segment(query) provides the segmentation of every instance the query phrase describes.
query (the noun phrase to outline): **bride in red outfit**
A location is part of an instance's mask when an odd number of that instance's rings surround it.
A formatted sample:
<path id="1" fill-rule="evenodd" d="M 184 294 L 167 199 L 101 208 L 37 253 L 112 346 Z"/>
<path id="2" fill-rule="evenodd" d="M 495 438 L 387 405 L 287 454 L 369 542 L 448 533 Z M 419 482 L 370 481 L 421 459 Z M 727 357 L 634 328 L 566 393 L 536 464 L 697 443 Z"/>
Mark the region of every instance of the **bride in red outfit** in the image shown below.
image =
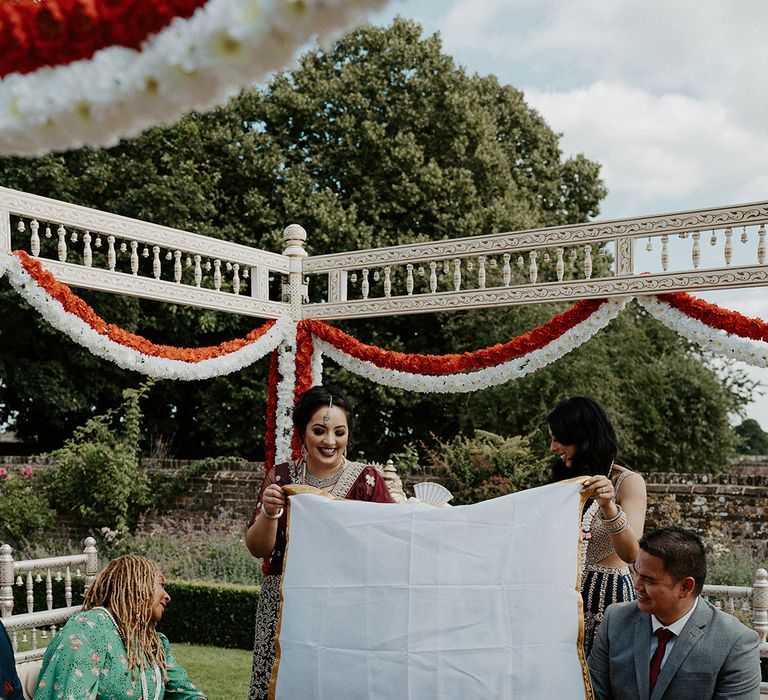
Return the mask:
<path id="1" fill-rule="evenodd" d="M 279 587 L 286 541 L 285 494 L 282 487 L 291 484 L 307 484 L 340 498 L 389 503 L 393 502 L 384 479 L 375 467 L 346 460 L 345 454 L 353 425 L 352 407 L 347 397 L 335 387 L 316 386 L 304 393 L 295 407 L 293 417 L 294 426 L 302 441 L 302 457 L 296 462 L 278 464 L 267 472 L 260 489 L 255 511 L 249 522 L 245 540 L 248 549 L 255 557 L 268 559 L 269 564 L 262 584 L 257 613 L 253 666 L 249 700 L 259 700 L 267 697 L 275 653 L 274 643 L 279 603 Z"/>

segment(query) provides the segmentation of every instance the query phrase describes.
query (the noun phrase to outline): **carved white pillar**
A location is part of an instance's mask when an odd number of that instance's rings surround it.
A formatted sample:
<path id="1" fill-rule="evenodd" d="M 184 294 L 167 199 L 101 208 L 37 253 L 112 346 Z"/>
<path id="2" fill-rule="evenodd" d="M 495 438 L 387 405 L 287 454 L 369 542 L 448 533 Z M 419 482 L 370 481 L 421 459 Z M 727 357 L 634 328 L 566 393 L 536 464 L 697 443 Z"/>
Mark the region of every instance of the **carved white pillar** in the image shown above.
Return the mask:
<path id="1" fill-rule="evenodd" d="M 12 249 L 11 223 L 9 210 L 0 207 L 0 252 L 5 253 L 10 253 Z"/>
<path id="2" fill-rule="evenodd" d="M 587 244 L 584 246 L 585 250 L 584 270 L 585 278 L 587 280 L 591 279 L 593 266 L 592 263 L 591 251 L 592 247 L 591 244 Z"/>
<path id="3" fill-rule="evenodd" d="M 194 255 L 194 280 L 195 286 L 199 288 L 201 285 L 202 278 L 201 257 L 200 255 Z"/>
<path id="4" fill-rule="evenodd" d="M 699 268 L 701 255 L 700 248 L 700 244 L 701 232 L 694 232 L 692 235 L 692 264 L 695 270 Z"/>
<path id="5" fill-rule="evenodd" d="M 114 272 L 116 265 L 115 236 L 110 235 L 107 240 L 108 242 L 107 261 L 108 269 Z"/>
<path id="6" fill-rule="evenodd" d="M 725 231 L 725 236 L 726 238 L 724 252 L 724 256 L 726 265 L 730 265 L 732 260 L 733 247 L 732 234 L 733 236 L 732 230 L 729 226 Z"/>
<path id="7" fill-rule="evenodd" d="M 234 263 L 232 267 L 233 273 L 233 278 L 232 282 L 233 286 L 233 292 L 235 295 L 239 295 L 240 291 L 239 263 Z"/>
<path id="8" fill-rule="evenodd" d="M 363 299 L 368 299 L 370 289 L 369 276 L 369 269 L 362 269 L 361 293 Z"/>
<path id="9" fill-rule="evenodd" d="M 92 537 L 87 537 L 84 541 L 85 547 L 83 552 L 86 556 L 85 571 L 85 588 L 88 588 L 95 578 L 99 570 L 98 555 L 96 547 L 96 540 Z"/>
<path id="10" fill-rule="evenodd" d="M 219 292 L 221 288 L 221 259 L 214 259 L 214 273 L 213 277 L 214 283 L 214 289 Z"/>
<path id="11" fill-rule="evenodd" d="M 669 262 L 669 250 L 668 235 L 663 235 L 661 238 L 662 242 L 661 259 L 661 263 L 663 271 L 665 272 L 668 270 Z"/>
<path id="12" fill-rule="evenodd" d="M 765 263 L 766 255 L 766 230 L 764 224 L 759 227 L 758 233 L 758 247 L 757 251 L 758 261 L 761 265 Z"/>
<path id="13" fill-rule="evenodd" d="M 511 281 L 511 267 L 510 263 L 511 255 L 508 253 L 504 253 L 502 257 L 503 262 L 502 275 L 503 286 L 508 286 Z"/>
<path id="14" fill-rule="evenodd" d="M 307 255 L 304 245 L 307 238 L 307 234 L 304 228 L 297 224 L 291 224 L 284 229 L 283 238 L 285 245 L 283 254 L 289 258 L 289 299 L 292 320 L 298 321 L 302 319 L 302 304 L 304 295 L 303 282 L 303 262 Z"/>
<path id="15" fill-rule="evenodd" d="M 627 237 L 616 239 L 616 268 L 618 276 L 628 276 L 634 274 L 634 257 L 635 239 Z"/>
<path id="16" fill-rule="evenodd" d="M 564 261 L 563 257 L 564 253 L 564 248 L 559 246 L 556 250 L 557 259 L 556 262 L 556 273 L 558 282 L 562 282 L 564 275 Z"/>
<path id="17" fill-rule="evenodd" d="M 139 260 L 138 255 L 138 241 L 131 241 L 130 244 L 131 251 L 130 256 L 130 267 L 132 275 L 137 275 L 138 273 Z"/>
<path id="18" fill-rule="evenodd" d="M 13 591 L 14 577 L 12 548 L 7 544 L 3 544 L 0 548 L 0 610 L 2 617 L 7 617 L 11 616 L 13 608 Z"/>
<path id="19" fill-rule="evenodd" d="M 176 250 L 173 254 L 174 260 L 174 281 L 177 283 L 181 283 L 182 277 L 182 267 L 181 258 L 182 254 L 180 250 Z"/>
<path id="20" fill-rule="evenodd" d="M 384 280 L 383 285 L 384 293 L 385 297 L 391 297 L 391 269 L 388 265 L 384 269 Z"/>
<path id="21" fill-rule="evenodd" d="M 414 285 L 413 270 L 413 264 L 408 263 L 406 267 L 406 291 L 409 296 L 413 294 Z"/>
<path id="22" fill-rule="evenodd" d="M 57 229 L 58 242 L 57 249 L 58 259 L 62 262 L 66 262 L 67 255 L 66 230 L 61 224 Z"/>
<path id="23" fill-rule="evenodd" d="M 161 273 L 160 247 L 155 244 L 152 249 L 153 251 L 153 275 L 155 279 L 160 279 Z"/>
<path id="24" fill-rule="evenodd" d="M 485 289 L 486 285 L 486 256 L 478 256 L 478 287 L 481 289 Z"/>
<path id="25" fill-rule="evenodd" d="M 338 269 L 329 272 L 328 277 L 328 302 L 341 302 L 347 300 L 348 275 L 346 270 Z"/>
<path id="26" fill-rule="evenodd" d="M 461 258 L 456 258 L 453 262 L 453 277 L 454 291 L 460 291 L 461 287 Z"/>
<path id="27" fill-rule="evenodd" d="M 761 568 L 756 571 L 756 578 L 753 584 L 752 589 L 753 628 L 760 636 L 760 642 L 764 643 L 768 634 L 768 570 Z"/>
<path id="28" fill-rule="evenodd" d="M 430 270 L 429 285 L 431 293 L 435 293 L 437 288 L 437 275 L 436 271 L 437 267 L 437 263 L 433 261 L 430 264 Z"/>
<path id="29" fill-rule="evenodd" d="M 87 229 L 83 236 L 83 262 L 84 266 L 88 267 L 92 267 L 92 260 L 91 237 L 90 233 Z"/>
<path id="30" fill-rule="evenodd" d="M 264 267 L 250 267 L 251 291 L 251 296 L 258 299 L 267 300 L 269 299 L 269 270 Z"/>
<path id="31" fill-rule="evenodd" d="M 30 223 L 31 236 L 30 245 L 31 253 L 33 257 L 38 257 L 40 251 L 39 224 L 36 219 L 32 219 Z"/>
<path id="32" fill-rule="evenodd" d="M 529 279 L 531 284 L 535 284 L 537 281 L 538 270 L 537 261 L 537 251 L 531 251 L 529 255 L 530 264 L 529 265 Z"/>

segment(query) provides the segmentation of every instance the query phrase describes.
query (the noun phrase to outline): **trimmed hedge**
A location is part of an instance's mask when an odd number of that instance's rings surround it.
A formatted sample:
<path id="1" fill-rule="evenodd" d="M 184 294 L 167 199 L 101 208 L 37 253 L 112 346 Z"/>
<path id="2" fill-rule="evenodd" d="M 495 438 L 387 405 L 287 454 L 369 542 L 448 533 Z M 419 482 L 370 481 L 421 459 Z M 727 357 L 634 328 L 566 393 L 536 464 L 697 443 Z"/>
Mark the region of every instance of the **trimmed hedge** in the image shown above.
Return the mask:
<path id="1" fill-rule="evenodd" d="M 260 591 L 259 587 L 201 582 L 167 581 L 165 587 L 172 600 L 158 627 L 172 642 L 202 644 L 230 648 L 253 649 L 255 616 Z M 26 587 L 13 585 L 14 614 L 27 612 L 26 597 Z M 46 609 L 44 583 L 37 583 L 34 588 L 35 607 L 37 611 Z M 84 579 L 75 579 L 72 583 L 73 594 L 72 601 L 73 605 L 81 604 L 83 599 Z M 64 607 L 64 582 L 53 582 L 54 607 Z"/>
<path id="2" fill-rule="evenodd" d="M 167 581 L 165 587 L 172 599 L 158 627 L 172 642 L 199 644 L 230 648 L 253 649 L 255 616 L 260 591 L 259 587 L 199 582 Z"/>

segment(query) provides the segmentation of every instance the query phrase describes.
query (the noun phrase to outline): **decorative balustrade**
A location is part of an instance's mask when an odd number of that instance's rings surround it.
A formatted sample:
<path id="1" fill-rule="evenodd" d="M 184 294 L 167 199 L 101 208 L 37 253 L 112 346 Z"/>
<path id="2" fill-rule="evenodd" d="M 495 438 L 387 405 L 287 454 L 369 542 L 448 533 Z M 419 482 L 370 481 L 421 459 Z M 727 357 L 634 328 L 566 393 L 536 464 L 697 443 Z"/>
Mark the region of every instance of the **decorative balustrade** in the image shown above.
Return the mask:
<path id="1" fill-rule="evenodd" d="M 58 279 L 70 285 L 268 318 L 280 317 L 332 319 L 469 309 L 501 305 L 767 285 L 766 233 L 768 202 L 413 244 L 308 257 L 304 247 L 306 232 L 295 223 L 285 229 L 283 255 L 26 194 L 0 187 L 0 247 L 4 252 L 20 247 L 39 259 Z"/>
<path id="2" fill-rule="evenodd" d="M 701 595 L 718 608 L 739 618 L 757 632 L 760 638 L 760 658 L 768 658 L 768 644 L 766 640 L 768 633 L 768 573 L 767 569 L 759 568 L 755 575 L 755 581 L 751 587 L 743 587 L 719 585 L 705 585 Z M 768 684 L 763 684 L 766 688 L 768 691 Z"/>
<path id="3" fill-rule="evenodd" d="M 84 540 L 85 548 L 81 554 L 14 561 L 11 547 L 5 543 L 0 548 L 0 609 L 3 623 L 9 633 L 18 662 L 43 656 L 43 649 L 39 647 L 41 641 L 45 643 L 72 614 L 80 609 L 81 605 L 73 605 L 72 578 L 84 578 L 86 588 L 91 584 L 98 570 L 98 557 L 95 538 L 89 537 Z M 26 613 L 13 614 L 14 600 L 13 585 L 26 587 Z M 34 611 L 35 583 L 44 583 L 45 587 L 46 610 Z M 54 608 L 54 587 L 57 582 L 62 583 L 66 607 Z M 19 642 L 31 648 L 18 652 Z"/>
<path id="4" fill-rule="evenodd" d="M 0 246 L 4 253 L 19 248 L 40 259 L 59 281 L 75 286 L 274 319 L 286 313 L 286 304 L 270 297 L 279 297 L 281 276 L 288 273 L 288 259 L 284 256 L 225 241 L 15 191 L 0 187 Z"/>
<path id="5" fill-rule="evenodd" d="M 308 276 L 311 303 L 305 305 L 304 316 L 328 319 L 439 311 L 558 300 L 767 284 L 765 227 L 768 222 L 768 202 L 722 208 L 455 239 L 311 257 L 304 263 L 304 274 Z"/>

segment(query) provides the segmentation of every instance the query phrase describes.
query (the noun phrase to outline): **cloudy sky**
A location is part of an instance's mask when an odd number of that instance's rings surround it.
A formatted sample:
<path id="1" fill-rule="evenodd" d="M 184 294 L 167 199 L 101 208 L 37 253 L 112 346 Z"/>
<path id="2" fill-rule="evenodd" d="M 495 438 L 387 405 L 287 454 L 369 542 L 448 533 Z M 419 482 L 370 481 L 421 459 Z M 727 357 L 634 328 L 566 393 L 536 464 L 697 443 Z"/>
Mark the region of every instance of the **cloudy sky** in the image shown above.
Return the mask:
<path id="1" fill-rule="evenodd" d="M 768 152 L 768 91 L 766 87 L 768 4 L 765 0 L 736 0 L 728 3 L 712 0 L 579 1 L 557 0 L 393 0 L 384 12 L 371 18 L 377 24 L 386 24 L 397 14 L 419 21 L 426 34 L 441 33 L 444 50 L 471 73 L 490 74 L 523 91 L 529 104 L 541 112 L 554 131 L 562 133 L 561 146 L 566 155 L 581 153 L 600 163 L 609 194 L 602 206 L 600 218 L 618 218 L 768 200 L 768 170 L 763 163 Z M 754 289 L 701 295 L 708 300 L 768 320 L 768 290 Z M 768 397 L 757 397 L 747 412 L 768 430 Z M 749 369 L 750 374 L 768 389 L 768 370 Z"/>

